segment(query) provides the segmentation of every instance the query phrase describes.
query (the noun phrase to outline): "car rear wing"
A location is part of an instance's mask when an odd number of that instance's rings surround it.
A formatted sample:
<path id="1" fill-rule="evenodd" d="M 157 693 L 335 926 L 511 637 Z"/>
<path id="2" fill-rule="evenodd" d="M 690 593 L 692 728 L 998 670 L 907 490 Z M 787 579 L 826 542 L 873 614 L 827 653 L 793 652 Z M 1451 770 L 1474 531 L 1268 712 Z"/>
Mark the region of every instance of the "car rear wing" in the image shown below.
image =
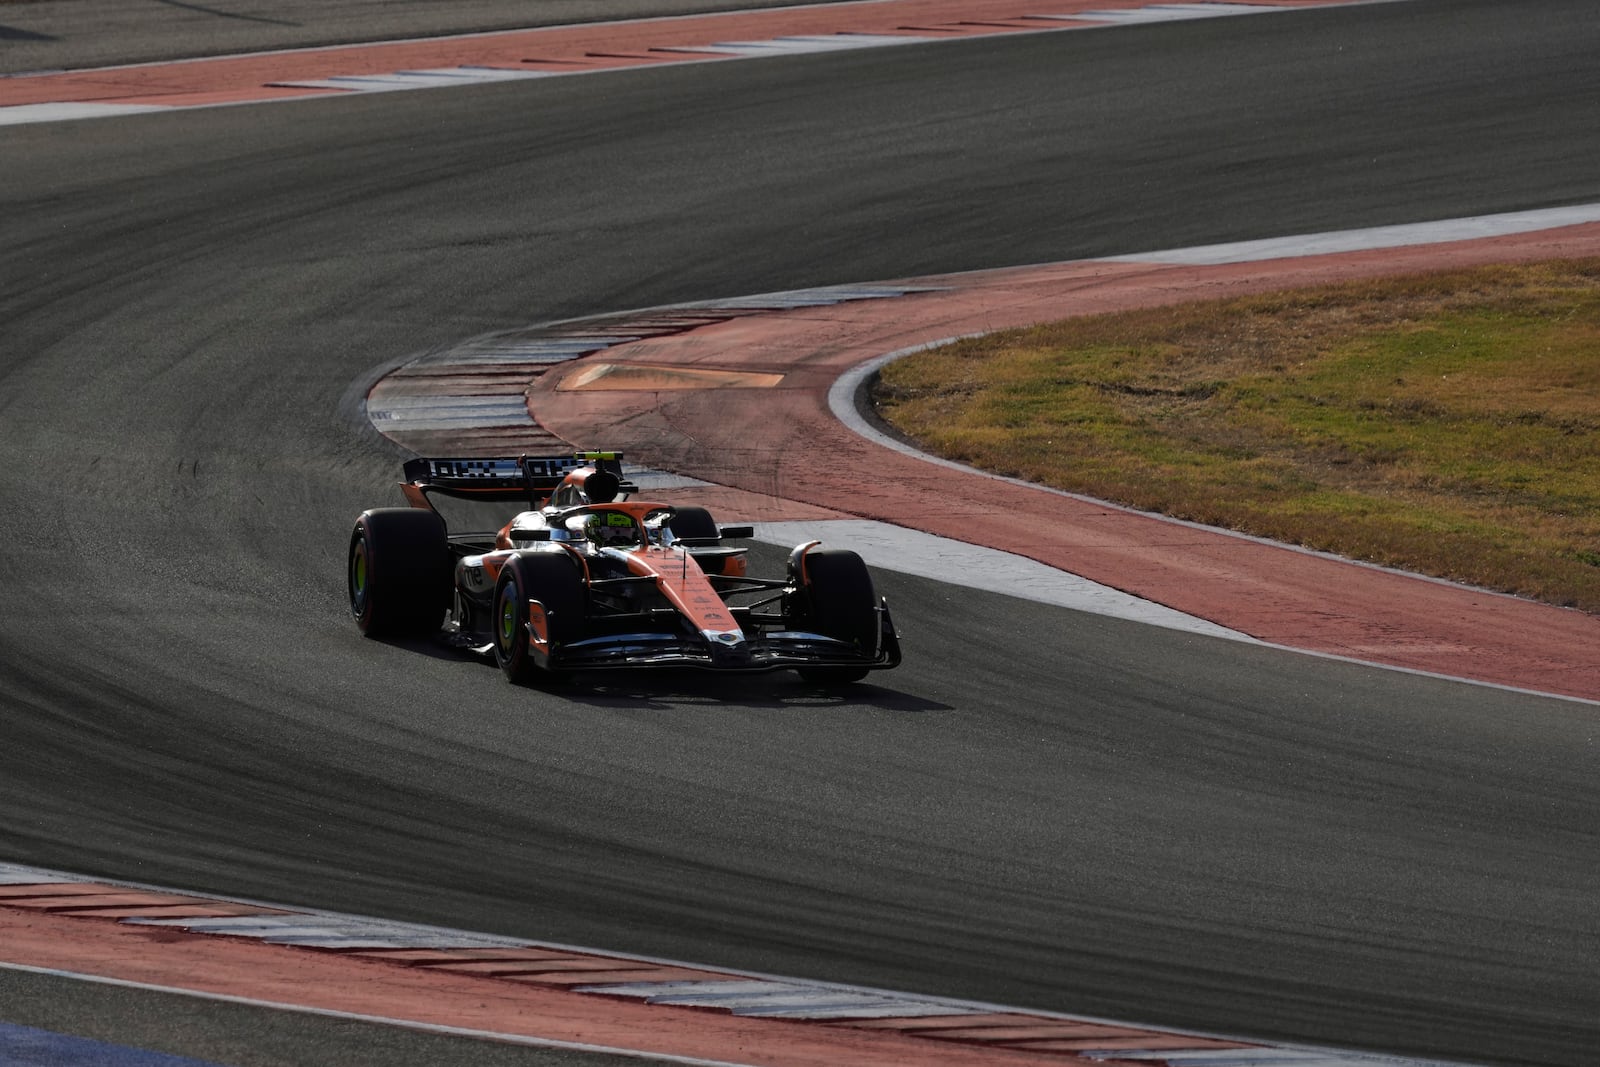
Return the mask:
<path id="1" fill-rule="evenodd" d="M 416 458 L 404 462 L 402 489 L 414 505 L 427 506 L 426 496 L 431 493 L 483 501 L 527 501 L 530 507 L 537 507 L 540 500 L 550 495 L 572 471 L 587 467 L 615 475 L 621 492 L 638 492 L 638 487 L 623 476 L 621 451 L 589 451 L 550 456 L 528 456 L 489 458 Z"/>

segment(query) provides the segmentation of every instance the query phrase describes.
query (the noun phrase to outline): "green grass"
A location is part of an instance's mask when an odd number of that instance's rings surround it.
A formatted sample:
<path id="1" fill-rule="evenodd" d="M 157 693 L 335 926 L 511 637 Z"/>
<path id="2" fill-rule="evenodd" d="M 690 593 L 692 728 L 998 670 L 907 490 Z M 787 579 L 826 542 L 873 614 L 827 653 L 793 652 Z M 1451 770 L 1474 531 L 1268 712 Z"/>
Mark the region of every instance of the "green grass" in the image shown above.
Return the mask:
<path id="1" fill-rule="evenodd" d="M 934 454 L 1109 501 L 1600 613 L 1600 259 L 1430 274 L 1081 318 L 967 340 L 900 360 L 884 369 L 873 396 L 887 423 Z"/>

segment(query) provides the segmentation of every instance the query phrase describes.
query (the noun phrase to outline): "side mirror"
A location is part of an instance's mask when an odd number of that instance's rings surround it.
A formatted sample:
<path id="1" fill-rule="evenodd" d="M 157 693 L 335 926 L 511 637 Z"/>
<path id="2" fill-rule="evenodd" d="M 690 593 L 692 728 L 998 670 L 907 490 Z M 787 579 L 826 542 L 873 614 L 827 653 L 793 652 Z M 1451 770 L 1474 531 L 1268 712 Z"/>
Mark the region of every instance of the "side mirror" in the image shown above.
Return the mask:
<path id="1" fill-rule="evenodd" d="M 723 526 L 719 528 L 719 534 L 722 538 L 745 539 L 754 537 L 754 525 L 741 525 L 739 526 Z"/>

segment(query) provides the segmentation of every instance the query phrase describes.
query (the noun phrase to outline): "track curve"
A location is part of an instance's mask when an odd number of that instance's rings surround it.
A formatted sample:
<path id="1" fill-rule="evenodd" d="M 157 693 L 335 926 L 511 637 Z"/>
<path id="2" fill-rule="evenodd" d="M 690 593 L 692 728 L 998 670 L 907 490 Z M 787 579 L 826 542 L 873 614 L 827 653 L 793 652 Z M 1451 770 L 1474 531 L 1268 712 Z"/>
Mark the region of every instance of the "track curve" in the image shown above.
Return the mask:
<path id="1" fill-rule="evenodd" d="M 786 681 L 609 683 L 556 696 L 508 691 L 495 672 L 420 648 L 363 642 L 345 618 L 336 574 L 349 520 L 393 479 L 396 455 L 339 409 L 347 384 L 371 368 L 486 329 L 683 300 L 1596 200 L 1591 63 L 1600 35 L 1586 3 L 1549 3 L 1536 21 L 1498 4 L 1417 2 L 1267 19 L 616 75 L 606 85 L 526 84 L 9 130 L 1 159 L 0 356 L 0 661 L 0 858 L 761 970 L 1239 1032 L 1469 1059 L 1578 1065 L 1600 1046 L 1592 888 L 1598 874 L 1592 709 L 1387 674 L 973 595 L 971 633 L 948 629 L 949 591 L 933 582 L 885 577 L 913 658 L 883 683 L 841 700 Z"/>

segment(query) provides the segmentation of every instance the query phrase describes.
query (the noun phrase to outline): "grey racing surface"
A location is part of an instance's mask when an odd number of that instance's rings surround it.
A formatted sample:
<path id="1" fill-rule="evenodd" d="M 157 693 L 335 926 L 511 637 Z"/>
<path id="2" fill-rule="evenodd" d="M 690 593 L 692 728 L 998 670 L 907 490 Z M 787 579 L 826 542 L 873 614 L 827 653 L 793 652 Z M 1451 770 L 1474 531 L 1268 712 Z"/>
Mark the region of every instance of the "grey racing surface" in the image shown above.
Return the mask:
<path id="1" fill-rule="evenodd" d="M 342 570 L 351 521 L 364 507 L 395 504 L 400 455 L 355 416 L 351 385 L 405 356 L 493 329 L 661 303 L 1600 200 L 1594 67 L 1600 28 L 1589 1 L 1411 3 L 281 104 L 14 127 L 0 133 L 0 860 L 732 967 L 1231 1033 L 1482 1062 L 1581 1065 L 1600 1051 L 1596 708 L 1138 626 L 884 573 L 907 662 L 842 694 L 791 677 L 609 676 L 555 690 L 510 688 L 493 668 L 432 646 L 363 640 L 346 613 Z M 253 1022 L 181 1003 L 166 1016 L 175 1038 L 246 1064 Z M 398 1050 L 394 1062 L 472 1062 L 470 1042 Z M 303 7 L 253 3 L 251 48 L 276 43 L 271 21 Z"/>

